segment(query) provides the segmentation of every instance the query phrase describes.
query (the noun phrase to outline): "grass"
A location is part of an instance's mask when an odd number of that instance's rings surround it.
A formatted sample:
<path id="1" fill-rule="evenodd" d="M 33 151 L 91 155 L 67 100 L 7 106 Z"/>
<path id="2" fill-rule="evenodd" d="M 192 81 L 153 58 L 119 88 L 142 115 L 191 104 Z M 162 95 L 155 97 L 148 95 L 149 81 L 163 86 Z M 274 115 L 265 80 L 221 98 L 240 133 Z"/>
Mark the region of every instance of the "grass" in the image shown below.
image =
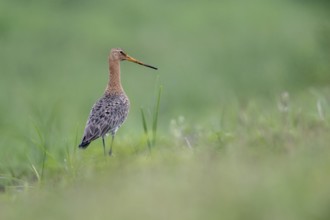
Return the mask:
<path id="1" fill-rule="evenodd" d="M 327 210 L 329 203 L 328 173 L 330 151 L 327 145 L 329 141 L 329 118 L 327 114 L 322 116 L 317 109 L 317 99 L 309 94 L 289 98 L 287 111 L 283 111 L 278 106 L 284 101 L 279 98 L 273 105 L 263 106 L 263 102 L 255 100 L 248 103 L 242 108 L 233 104 L 229 110 L 222 112 L 223 121 L 212 121 L 205 125 L 195 124 L 187 118 L 173 119 L 170 132 L 165 135 L 161 133 L 150 155 L 143 137 L 140 141 L 127 139 L 119 135 L 115 157 L 104 159 L 100 142 L 86 151 L 78 151 L 72 143 L 72 149 L 58 149 L 67 153 L 62 157 L 54 155 L 47 158 L 44 164 L 42 158 L 38 167 L 31 169 L 28 176 L 37 177 L 36 181 L 22 177 L 4 184 L 4 192 L 1 197 L 4 209 L 1 213 L 2 219 L 19 219 L 23 216 L 29 218 L 68 219 L 113 218 L 161 219 L 198 219 L 202 218 L 217 219 L 222 216 L 228 219 L 325 219 L 329 217 Z M 322 111 L 326 112 L 330 109 L 329 97 L 326 96 Z M 41 170 L 44 165 L 44 176 L 40 184 L 37 170 Z M 189 139 L 190 147 L 185 141 Z M 304 102 L 304 107 L 299 106 Z M 42 156 L 44 151 L 40 149 Z"/>
<path id="2" fill-rule="evenodd" d="M 151 152 L 151 148 L 155 146 L 156 142 L 156 135 L 157 131 L 158 117 L 160 106 L 160 101 L 162 89 L 162 85 L 161 87 L 160 85 L 158 93 L 156 97 L 154 108 L 153 116 L 152 121 L 152 135 L 150 139 L 149 134 L 146 117 L 144 111 L 142 107 L 141 108 L 141 116 L 143 128 L 146 138 L 148 147 L 150 152 Z"/>
<path id="3" fill-rule="evenodd" d="M 206 3 L 169 1 L 165 3 L 146 0 L 139 2 L 66 1 L 44 2 L 36 1 L 5 1 L 0 2 L 0 207 L 0 219 L 227 219 L 329 219 L 330 192 L 329 187 L 330 151 L 328 147 L 330 126 L 329 27 L 328 3 L 324 1 L 264 1 L 254 0 L 248 4 L 243 1 L 222 1 Z M 95 140 L 87 150 L 81 151 L 78 147 L 88 113 L 95 100 L 102 95 L 107 78 L 107 56 L 110 48 L 120 46 L 137 59 L 159 67 L 159 78 L 152 71 L 130 63 L 122 62 L 122 83 L 131 101 L 131 107 L 128 119 L 118 132 L 114 146 L 114 157 L 104 157 L 101 140 Z"/>

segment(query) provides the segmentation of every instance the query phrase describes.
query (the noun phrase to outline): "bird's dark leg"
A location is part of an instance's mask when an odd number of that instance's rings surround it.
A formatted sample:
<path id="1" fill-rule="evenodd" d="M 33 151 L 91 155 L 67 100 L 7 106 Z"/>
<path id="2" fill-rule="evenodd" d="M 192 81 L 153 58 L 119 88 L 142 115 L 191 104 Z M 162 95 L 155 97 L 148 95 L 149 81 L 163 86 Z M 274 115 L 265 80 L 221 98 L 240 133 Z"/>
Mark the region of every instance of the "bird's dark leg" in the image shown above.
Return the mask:
<path id="1" fill-rule="evenodd" d="M 102 136 L 102 140 L 104 152 L 104 155 L 106 155 L 105 144 L 104 136 Z"/>
<path id="2" fill-rule="evenodd" d="M 112 156 L 112 148 L 114 140 L 114 136 L 116 135 L 112 134 L 112 138 L 110 148 L 109 155 Z"/>

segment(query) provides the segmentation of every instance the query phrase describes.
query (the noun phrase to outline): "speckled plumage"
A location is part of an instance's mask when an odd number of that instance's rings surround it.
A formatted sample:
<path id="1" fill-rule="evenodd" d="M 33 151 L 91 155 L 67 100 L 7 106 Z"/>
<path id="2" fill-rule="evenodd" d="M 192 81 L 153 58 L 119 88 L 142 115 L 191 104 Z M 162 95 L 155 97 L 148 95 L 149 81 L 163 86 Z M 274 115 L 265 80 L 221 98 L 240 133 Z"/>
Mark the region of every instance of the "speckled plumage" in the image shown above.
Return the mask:
<path id="1" fill-rule="evenodd" d="M 157 69 L 157 68 L 143 63 L 127 55 L 121 48 L 115 48 L 111 50 L 109 57 L 109 80 L 104 94 L 93 106 L 86 124 L 83 137 L 81 142 L 79 146 L 81 148 L 86 148 L 94 140 L 102 136 L 103 147 L 105 153 L 105 142 L 104 138 L 106 134 L 110 133 L 112 137 L 109 154 L 112 155 L 112 146 L 115 134 L 119 128 L 124 122 L 127 117 L 129 110 L 130 105 L 129 100 L 124 91 L 121 84 L 120 75 L 120 62 L 125 60 L 139 64 L 150 68 Z"/>
<path id="2" fill-rule="evenodd" d="M 105 135 L 110 133 L 113 137 L 120 126 L 121 126 L 127 117 L 129 110 L 130 103 L 128 98 L 125 93 L 119 94 L 109 94 L 105 93 L 103 97 L 98 100 L 94 105 L 90 113 L 85 129 L 82 142 L 79 146 L 84 148 L 88 146 L 90 142 L 100 137 L 104 138 Z"/>

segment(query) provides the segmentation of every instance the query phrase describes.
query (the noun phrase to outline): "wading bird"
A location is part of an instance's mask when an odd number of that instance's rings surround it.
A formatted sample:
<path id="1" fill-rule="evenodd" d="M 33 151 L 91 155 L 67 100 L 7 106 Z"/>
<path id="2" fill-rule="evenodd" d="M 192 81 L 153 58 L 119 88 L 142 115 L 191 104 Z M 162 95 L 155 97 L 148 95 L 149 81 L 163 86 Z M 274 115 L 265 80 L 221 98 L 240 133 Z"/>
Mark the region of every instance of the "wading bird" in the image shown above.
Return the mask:
<path id="1" fill-rule="evenodd" d="M 157 68 L 143 63 L 127 55 L 123 50 L 119 48 L 115 48 L 110 51 L 109 60 L 109 80 L 104 94 L 93 106 L 86 124 L 82 141 L 79 147 L 84 149 L 94 140 L 102 136 L 103 149 L 105 154 L 105 139 L 104 139 L 107 134 L 111 134 L 112 137 L 110 147 L 109 155 L 112 156 L 112 147 L 115 135 L 120 126 L 122 125 L 127 117 L 129 110 L 130 104 L 129 100 L 122 87 L 120 77 L 120 61 L 126 60 L 132 62 L 157 70 Z"/>

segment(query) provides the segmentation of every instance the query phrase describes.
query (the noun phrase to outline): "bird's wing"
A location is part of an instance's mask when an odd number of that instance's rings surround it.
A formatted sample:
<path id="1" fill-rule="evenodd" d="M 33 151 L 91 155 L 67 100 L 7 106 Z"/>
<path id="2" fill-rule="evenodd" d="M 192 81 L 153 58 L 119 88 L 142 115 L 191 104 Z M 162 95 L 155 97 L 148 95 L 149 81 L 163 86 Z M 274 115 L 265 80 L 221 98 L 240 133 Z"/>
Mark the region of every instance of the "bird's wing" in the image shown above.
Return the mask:
<path id="1" fill-rule="evenodd" d="M 123 109 L 123 100 L 119 99 L 114 99 L 107 97 L 102 97 L 99 101 L 95 103 L 90 113 L 89 118 L 86 125 L 84 133 L 83 142 L 90 142 L 100 137 L 105 135 L 109 132 L 115 133 L 119 126 L 122 124 L 126 117 L 128 112 L 128 107 Z"/>

